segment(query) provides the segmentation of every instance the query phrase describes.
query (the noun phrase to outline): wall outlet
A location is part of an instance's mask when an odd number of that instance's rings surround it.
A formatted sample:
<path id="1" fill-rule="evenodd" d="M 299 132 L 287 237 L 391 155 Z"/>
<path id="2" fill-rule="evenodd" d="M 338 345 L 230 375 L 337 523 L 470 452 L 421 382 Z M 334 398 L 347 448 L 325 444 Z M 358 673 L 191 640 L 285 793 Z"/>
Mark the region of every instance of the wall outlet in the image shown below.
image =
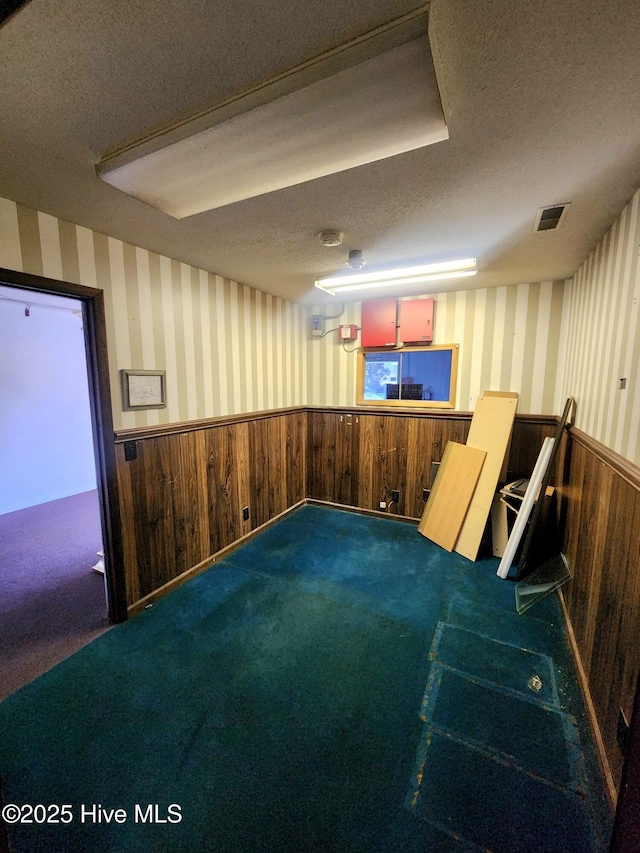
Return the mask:
<path id="1" fill-rule="evenodd" d="M 124 447 L 125 461 L 132 461 L 137 459 L 137 442 L 134 440 L 124 442 Z"/>
<path id="2" fill-rule="evenodd" d="M 387 505 L 386 501 L 380 501 L 379 504 L 379 510 L 383 511 L 386 510 L 387 506 Z"/>
<path id="3" fill-rule="evenodd" d="M 249 506 L 245 506 L 242 511 L 243 517 L 243 521 L 248 521 L 250 516 L 249 510 Z"/>
<path id="4" fill-rule="evenodd" d="M 311 320 L 311 335 L 315 337 L 319 337 L 323 336 L 324 332 L 324 322 L 325 318 L 324 315 L 318 314 L 313 314 Z"/>
<path id="5" fill-rule="evenodd" d="M 392 489 L 391 494 L 392 503 L 398 503 L 400 498 L 400 494 L 399 490 L 393 490 Z"/>

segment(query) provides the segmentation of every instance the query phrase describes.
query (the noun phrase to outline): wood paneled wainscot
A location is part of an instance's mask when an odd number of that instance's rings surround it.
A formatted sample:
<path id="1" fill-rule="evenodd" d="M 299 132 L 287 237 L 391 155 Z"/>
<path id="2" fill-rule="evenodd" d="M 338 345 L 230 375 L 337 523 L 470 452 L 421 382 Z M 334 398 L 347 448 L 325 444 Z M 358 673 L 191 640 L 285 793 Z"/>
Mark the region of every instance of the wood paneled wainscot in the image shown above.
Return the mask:
<path id="1" fill-rule="evenodd" d="M 136 610 L 152 595 L 211 565 L 216 554 L 305 498 L 306 413 L 301 409 L 240 417 L 124 431 L 117 435 L 117 468 L 123 524 L 127 599 L 130 610 Z M 134 451 L 135 459 L 126 460 L 127 445 Z M 245 506 L 249 509 L 249 520 L 242 519 Z"/>
<path id="2" fill-rule="evenodd" d="M 609 775 L 610 790 L 618 790 L 624 756 L 617 739 L 618 719 L 621 711 L 630 722 L 640 664 L 640 469 L 575 428 L 570 433 L 570 472 L 567 490 L 568 513 L 565 534 L 565 552 L 574 578 L 563 592 L 568 617 L 606 756 L 605 775 Z"/>
<path id="3" fill-rule="evenodd" d="M 387 508 L 390 513 L 417 519 L 421 517 L 424 507 L 423 490 L 431 488 L 431 462 L 440 462 L 449 440 L 465 444 L 471 421 L 471 413 L 455 412 L 428 412 L 349 409 L 309 408 L 308 413 L 308 436 L 307 497 L 314 499 L 376 511 L 381 501 L 389 502 L 392 489 L 400 492 L 399 502 Z M 514 479 L 531 473 L 544 438 L 555 433 L 556 420 L 551 416 L 516 416 L 509 460 L 509 470 Z"/>
<path id="4" fill-rule="evenodd" d="M 122 431 L 116 435 L 117 472 L 122 520 L 127 602 L 131 613 L 153 597 L 212 564 L 216 555 L 307 498 L 376 511 L 382 499 L 389 503 L 391 489 L 400 491 L 399 503 L 388 506 L 388 513 L 419 519 L 424 508 L 423 491 L 431 486 L 431 463 L 440 461 L 448 440 L 465 442 L 471 418 L 471 413 L 441 413 L 394 410 L 299 408 Z M 554 418 L 525 416 L 515 421 L 511 458 L 514 477 L 529 474 L 544 437 L 554 432 Z M 243 520 L 243 508 L 249 509 L 249 520 Z"/>

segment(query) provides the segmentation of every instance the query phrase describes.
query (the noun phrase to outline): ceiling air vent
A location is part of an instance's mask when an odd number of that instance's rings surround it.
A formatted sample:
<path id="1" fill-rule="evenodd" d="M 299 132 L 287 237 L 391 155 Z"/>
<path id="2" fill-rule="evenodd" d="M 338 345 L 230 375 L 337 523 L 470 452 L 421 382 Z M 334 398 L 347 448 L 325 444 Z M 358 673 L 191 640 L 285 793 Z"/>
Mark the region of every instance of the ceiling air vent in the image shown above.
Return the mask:
<path id="1" fill-rule="evenodd" d="M 536 220 L 533 228 L 534 232 L 539 232 L 553 230 L 557 229 L 563 220 L 567 211 L 570 206 L 570 202 L 565 204 L 556 205 L 540 208 L 537 213 Z"/>

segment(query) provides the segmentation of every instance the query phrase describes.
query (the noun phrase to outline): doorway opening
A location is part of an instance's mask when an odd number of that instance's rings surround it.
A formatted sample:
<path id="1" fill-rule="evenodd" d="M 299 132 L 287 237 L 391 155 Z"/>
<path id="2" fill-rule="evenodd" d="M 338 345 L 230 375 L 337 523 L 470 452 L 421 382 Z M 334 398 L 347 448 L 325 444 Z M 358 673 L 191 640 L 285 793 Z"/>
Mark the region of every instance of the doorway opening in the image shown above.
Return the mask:
<path id="1" fill-rule="evenodd" d="M 103 294 L 99 290 L 0 269 L 0 301 L 6 321 L 0 374 L 5 452 L 3 486 L 0 498 L 0 526 L 4 527 L 3 558 L 0 564 L 0 608 L 4 610 L 0 637 L 5 665 L 10 668 L 3 679 L 3 695 L 7 695 L 127 616 L 126 597 L 107 358 Z M 61 346 L 55 352 L 56 336 Z"/>

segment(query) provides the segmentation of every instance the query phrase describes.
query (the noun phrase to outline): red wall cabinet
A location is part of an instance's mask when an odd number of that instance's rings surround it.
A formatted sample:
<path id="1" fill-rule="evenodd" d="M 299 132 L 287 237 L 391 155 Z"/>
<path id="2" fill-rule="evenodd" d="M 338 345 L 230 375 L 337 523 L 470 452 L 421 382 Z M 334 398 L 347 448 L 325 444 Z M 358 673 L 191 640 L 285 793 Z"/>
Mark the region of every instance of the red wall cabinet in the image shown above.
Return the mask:
<path id="1" fill-rule="evenodd" d="M 433 339 L 433 325 L 434 299 L 425 299 L 403 300 L 399 301 L 399 340 L 403 343 L 431 343 Z"/>
<path id="2" fill-rule="evenodd" d="M 395 346 L 400 343 L 430 344 L 433 340 L 434 299 L 398 300 L 394 297 L 363 301 L 361 319 L 362 347 L 370 347 Z"/>
<path id="3" fill-rule="evenodd" d="M 396 332 L 397 314 L 397 301 L 395 297 L 364 301 L 361 307 L 361 346 L 368 347 L 396 346 L 397 338 Z"/>

